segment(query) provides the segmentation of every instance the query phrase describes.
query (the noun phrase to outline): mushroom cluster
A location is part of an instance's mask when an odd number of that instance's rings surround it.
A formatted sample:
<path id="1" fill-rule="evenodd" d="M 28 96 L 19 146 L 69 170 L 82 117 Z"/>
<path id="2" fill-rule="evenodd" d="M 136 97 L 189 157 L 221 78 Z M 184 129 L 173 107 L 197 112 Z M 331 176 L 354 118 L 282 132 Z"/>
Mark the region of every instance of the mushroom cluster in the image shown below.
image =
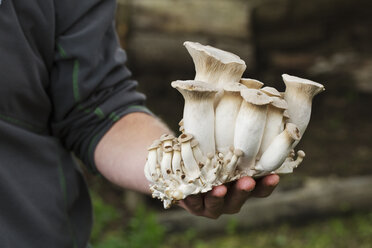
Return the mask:
<path id="1" fill-rule="evenodd" d="M 181 135 L 177 138 L 170 134 L 165 134 L 157 140 L 150 146 L 144 173 L 149 182 L 153 196 L 162 200 L 165 208 L 169 208 L 175 202 L 185 198 L 189 195 L 207 192 L 214 186 L 239 179 L 243 176 L 259 177 L 272 173 L 291 173 L 302 161 L 305 156 L 305 152 L 298 150 L 296 159 L 294 149 L 305 131 L 310 119 L 312 101 L 313 97 L 324 90 L 324 85 L 305 79 L 285 74 L 281 75 L 286 86 L 285 92 L 278 92 L 274 87 L 263 87 L 263 83 L 255 79 L 241 78 L 246 68 L 245 62 L 236 55 L 213 47 L 187 41 L 184 44 L 193 59 L 195 66 L 196 75 L 194 80 L 174 81 L 171 85 L 181 93 L 185 101 L 183 118 L 180 122 Z"/>

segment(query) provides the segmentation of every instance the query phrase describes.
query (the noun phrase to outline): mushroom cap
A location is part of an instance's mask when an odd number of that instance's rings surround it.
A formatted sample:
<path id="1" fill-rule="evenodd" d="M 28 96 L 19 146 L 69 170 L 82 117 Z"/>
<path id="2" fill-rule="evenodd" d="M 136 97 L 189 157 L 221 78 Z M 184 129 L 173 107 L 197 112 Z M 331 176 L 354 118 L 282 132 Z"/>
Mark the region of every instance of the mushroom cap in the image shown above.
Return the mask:
<path id="1" fill-rule="evenodd" d="M 224 91 L 227 92 L 238 93 L 242 90 L 247 89 L 247 87 L 240 83 L 235 82 L 233 83 L 228 83 L 223 86 Z"/>
<path id="2" fill-rule="evenodd" d="M 165 146 L 163 150 L 164 150 L 164 152 L 168 153 L 173 152 L 173 147 L 171 146 Z"/>
<path id="3" fill-rule="evenodd" d="M 220 61 L 225 64 L 235 63 L 245 65 L 245 62 L 238 56 L 234 54 L 214 47 L 207 45 L 203 45 L 197 42 L 186 41 L 183 45 L 184 45 L 190 53 L 190 49 L 193 49 L 206 54 L 211 57 L 215 58 L 215 59 Z"/>
<path id="4" fill-rule="evenodd" d="M 191 142 L 191 146 L 192 148 L 196 147 L 199 143 L 196 139 L 193 139 Z"/>
<path id="5" fill-rule="evenodd" d="M 264 84 L 261 82 L 257 80 L 248 78 L 241 78 L 240 81 L 241 85 L 242 84 L 248 88 L 253 89 L 260 89 Z"/>
<path id="6" fill-rule="evenodd" d="M 269 104 L 273 101 L 270 97 L 256 89 L 246 89 L 241 91 L 241 95 L 246 102 L 256 105 L 265 105 Z"/>
<path id="7" fill-rule="evenodd" d="M 268 95 L 269 96 L 281 97 L 281 95 L 279 91 L 273 87 L 266 86 L 263 88 L 259 90 L 261 91 Z"/>
<path id="8" fill-rule="evenodd" d="M 211 160 L 212 158 L 213 160 L 214 154 L 213 153 L 207 153 L 207 158 Z"/>
<path id="9" fill-rule="evenodd" d="M 160 141 L 163 142 L 169 140 L 171 140 L 175 138 L 172 134 L 163 134 L 162 136 L 161 134 Z"/>
<path id="10" fill-rule="evenodd" d="M 304 158 L 306 155 L 304 151 L 302 150 L 298 150 L 297 152 L 297 156 Z"/>
<path id="11" fill-rule="evenodd" d="M 277 108 L 280 109 L 284 110 L 288 109 L 288 105 L 286 101 L 283 99 L 279 97 L 272 97 L 270 98 L 274 101 L 271 104 L 272 106 Z"/>
<path id="12" fill-rule="evenodd" d="M 181 134 L 178 138 L 179 142 L 184 143 L 189 141 L 194 138 L 193 137 L 193 136 L 192 134 L 188 134 L 184 133 L 185 134 Z"/>
<path id="13" fill-rule="evenodd" d="M 200 101 L 206 100 L 212 98 L 214 98 L 219 89 L 216 88 L 211 84 L 199 81 L 191 80 L 178 80 L 171 83 L 172 87 L 177 89 L 183 96 L 185 100 L 190 99 L 192 99 Z"/>
<path id="14" fill-rule="evenodd" d="M 283 113 L 283 117 L 287 119 L 291 118 L 290 117 L 289 114 L 287 110 L 286 109 Z"/>
<path id="15" fill-rule="evenodd" d="M 285 128 L 290 136 L 295 140 L 300 140 L 301 136 L 300 132 L 296 125 L 292 123 L 287 123 L 285 127 Z"/>
<path id="16" fill-rule="evenodd" d="M 212 85 L 211 84 L 199 81 L 191 80 L 179 80 L 171 82 L 171 86 L 174 88 L 180 89 L 188 91 L 208 92 L 218 92 L 218 89 Z"/>
<path id="17" fill-rule="evenodd" d="M 173 150 L 176 151 L 181 151 L 181 148 L 179 144 L 174 144 L 173 146 Z"/>
<path id="18" fill-rule="evenodd" d="M 184 121 L 185 120 L 181 119 L 178 124 L 179 126 L 183 126 L 184 125 Z"/>
<path id="19" fill-rule="evenodd" d="M 244 152 L 243 151 L 239 149 L 235 149 L 234 151 L 234 155 L 235 155 L 239 157 L 243 156 Z"/>
<path id="20" fill-rule="evenodd" d="M 156 140 L 148 147 L 148 151 L 159 148 L 159 147 L 161 143 L 161 141 L 160 140 Z"/>
<path id="21" fill-rule="evenodd" d="M 324 91 L 325 89 L 323 85 L 319 83 L 312 81 L 308 79 L 298 77 L 289 75 L 287 74 L 283 74 L 282 77 L 284 82 L 287 83 L 297 83 L 301 84 L 314 86 L 318 88 L 319 88 L 319 92 Z"/>

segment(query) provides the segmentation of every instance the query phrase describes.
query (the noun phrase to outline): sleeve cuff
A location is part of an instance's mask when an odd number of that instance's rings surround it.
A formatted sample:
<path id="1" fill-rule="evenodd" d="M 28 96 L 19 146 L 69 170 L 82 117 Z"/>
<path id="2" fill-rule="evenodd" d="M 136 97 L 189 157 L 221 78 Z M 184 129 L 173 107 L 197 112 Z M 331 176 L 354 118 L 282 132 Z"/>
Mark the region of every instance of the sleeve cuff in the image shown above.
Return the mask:
<path id="1" fill-rule="evenodd" d="M 99 174 L 99 171 L 97 169 L 95 162 L 94 156 L 95 150 L 99 142 L 102 138 L 114 124 L 115 123 L 123 117 L 128 114 L 138 112 L 145 113 L 154 116 L 154 115 L 149 109 L 144 106 L 140 105 L 133 105 L 128 107 L 124 110 L 119 112 L 113 111 L 99 126 L 96 130 L 98 130 L 91 138 L 89 143 L 87 155 L 88 155 L 86 167 L 87 166 L 91 172 L 95 174 Z"/>

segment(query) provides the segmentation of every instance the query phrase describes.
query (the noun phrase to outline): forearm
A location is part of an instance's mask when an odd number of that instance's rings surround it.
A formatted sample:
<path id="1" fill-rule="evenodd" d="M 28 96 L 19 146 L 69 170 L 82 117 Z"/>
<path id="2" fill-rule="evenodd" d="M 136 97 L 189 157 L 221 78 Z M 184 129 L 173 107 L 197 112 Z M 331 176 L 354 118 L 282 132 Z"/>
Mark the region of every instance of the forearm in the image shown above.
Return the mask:
<path id="1" fill-rule="evenodd" d="M 159 138 L 162 134 L 171 132 L 163 123 L 154 117 L 144 113 L 131 113 L 119 120 L 104 136 L 98 144 L 95 151 L 95 161 L 98 171 L 106 178 L 113 183 L 121 187 L 146 193 L 150 193 L 148 185 L 149 184 L 145 177 L 143 172 L 147 154 L 147 148 L 155 140 Z"/>

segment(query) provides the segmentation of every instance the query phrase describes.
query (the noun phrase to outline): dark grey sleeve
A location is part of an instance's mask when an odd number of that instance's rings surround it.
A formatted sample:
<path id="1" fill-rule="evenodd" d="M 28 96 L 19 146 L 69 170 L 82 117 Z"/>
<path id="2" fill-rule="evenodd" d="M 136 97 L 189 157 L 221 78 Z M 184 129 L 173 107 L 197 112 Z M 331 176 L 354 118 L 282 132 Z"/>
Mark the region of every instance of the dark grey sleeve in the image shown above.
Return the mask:
<path id="1" fill-rule="evenodd" d="M 113 124 L 123 116 L 132 112 L 143 112 L 150 113 L 144 106 L 145 95 L 136 92 L 137 82 L 130 79 L 131 74 L 125 66 L 126 58 L 125 52 L 120 48 L 116 34 L 113 20 L 116 4 L 114 0 L 67 0 L 63 1 L 55 1 L 56 7 L 56 45 L 54 63 L 51 73 L 50 93 L 53 103 L 52 130 L 54 135 L 60 138 L 66 148 L 72 150 L 88 166 L 95 172 L 94 157 L 94 151 L 97 144 L 102 137 Z"/>

